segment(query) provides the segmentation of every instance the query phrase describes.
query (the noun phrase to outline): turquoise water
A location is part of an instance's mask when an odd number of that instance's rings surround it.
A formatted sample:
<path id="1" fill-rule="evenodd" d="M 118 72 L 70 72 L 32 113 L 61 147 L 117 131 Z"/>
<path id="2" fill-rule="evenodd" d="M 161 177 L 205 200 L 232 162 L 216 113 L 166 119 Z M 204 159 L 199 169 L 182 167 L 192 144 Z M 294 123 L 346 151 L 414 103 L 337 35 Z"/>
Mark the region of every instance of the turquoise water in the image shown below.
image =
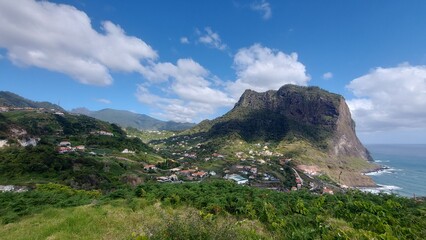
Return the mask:
<path id="1" fill-rule="evenodd" d="M 381 187 L 371 191 L 380 190 L 387 192 L 392 192 L 400 195 L 412 197 L 414 193 L 417 196 L 426 196 L 426 144 L 406 145 L 389 145 L 375 144 L 366 146 L 376 163 L 388 167 L 386 170 L 367 174 L 371 176 L 376 183 Z"/>

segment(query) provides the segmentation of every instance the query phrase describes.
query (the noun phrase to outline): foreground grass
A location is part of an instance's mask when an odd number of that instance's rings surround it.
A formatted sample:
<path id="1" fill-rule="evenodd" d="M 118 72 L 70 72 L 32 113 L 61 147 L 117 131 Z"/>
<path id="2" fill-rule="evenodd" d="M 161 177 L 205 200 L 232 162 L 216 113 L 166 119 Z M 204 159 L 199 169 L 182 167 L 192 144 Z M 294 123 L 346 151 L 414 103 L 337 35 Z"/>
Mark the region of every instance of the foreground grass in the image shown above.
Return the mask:
<path id="1" fill-rule="evenodd" d="M 230 216 L 213 217 L 213 215 L 205 214 L 191 207 L 181 207 L 177 208 L 165 207 L 158 203 L 149 205 L 144 199 L 133 200 L 131 204 L 125 200 L 117 200 L 105 205 L 90 205 L 61 209 L 50 208 L 32 216 L 26 217 L 19 222 L 7 224 L 0 228 L 0 238 L 5 240 L 30 239 L 146 239 L 244 239 L 266 239 L 272 237 L 266 233 L 259 221 L 238 221 Z"/>
<path id="2" fill-rule="evenodd" d="M 317 195 L 301 191 L 285 193 L 242 186 L 225 181 L 208 181 L 200 183 L 172 184 L 143 184 L 134 189 L 120 189 L 106 193 L 95 191 L 76 190 L 66 186 L 55 184 L 38 185 L 36 189 L 25 193 L 0 193 L 0 239 L 130 239 L 134 240 L 155 239 L 426 239 L 426 204 L 425 199 L 414 200 L 393 195 L 376 195 L 352 191 L 343 194 L 329 195 Z"/>

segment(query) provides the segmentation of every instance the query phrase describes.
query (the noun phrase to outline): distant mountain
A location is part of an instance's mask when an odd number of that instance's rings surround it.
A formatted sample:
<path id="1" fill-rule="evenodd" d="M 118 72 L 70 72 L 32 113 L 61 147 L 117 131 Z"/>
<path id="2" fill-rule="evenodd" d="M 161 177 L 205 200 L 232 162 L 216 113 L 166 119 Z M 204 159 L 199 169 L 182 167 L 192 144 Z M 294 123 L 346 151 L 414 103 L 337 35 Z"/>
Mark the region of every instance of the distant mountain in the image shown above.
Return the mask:
<path id="1" fill-rule="evenodd" d="M 29 100 L 11 92 L 5 91 L 0 91 L 0 106 L 5 107 L 15 107 L 22 108 L 27 107 L 36 108 L 55 109 L 64 112 L 65 110 L 59 106 L 58 105 L 47 102 L 40 102 Z"/>
<path id="2" fill-rule="evenodd" d="M 96 111 L 91 111 L 85 108 L 78 108 L 73 110 L 70 112 L 74 113 L 86 115 L 101 120 L 117 124 L 123 127 L 131 127 L 142 130 L 164 130 L 175 131 L 188 129 L 196 125 L 192 123 L 181 123 L 170 121 L 163 121 L 156 119 L 144 114 L 139 114 L 128 111 L 122 110 L 109 109 L 109 108 Z"/>

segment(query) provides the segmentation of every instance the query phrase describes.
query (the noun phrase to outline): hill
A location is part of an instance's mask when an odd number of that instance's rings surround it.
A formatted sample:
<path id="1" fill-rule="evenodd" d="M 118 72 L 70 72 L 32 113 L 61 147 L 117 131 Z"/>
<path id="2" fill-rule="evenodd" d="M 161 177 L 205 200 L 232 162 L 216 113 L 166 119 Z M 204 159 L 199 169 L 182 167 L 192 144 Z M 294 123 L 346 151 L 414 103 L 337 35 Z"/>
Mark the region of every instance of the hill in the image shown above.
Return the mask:
<path id="1" fill-rule="evenodd" d="M 237 147 L 241 141 L 251 144 L 267 143 L 269 150 L 273 150 L 286 156 L 294 159 L 302 171 L 308 168 L 324 173 L 337 183 L 352 186 L 374 185 L 373 181 L 368 177 L 361 174 L 365 170 L 374 168 L 368 151 L 357 138 L 355 131 L 355 124 L 351 117 L 350 112 L 343 97 L 339 95 L 325 91 L 317 87 L 304 87 L 292 85 L 285 85 L 277 91 L 269 91 L 261 93 L 250 90 L 246 90 L 232 110 L 217 119 L 204 121 L 184 133 L 195 136 L 200 134 L 210 141 L 217 139 L 227 139 L 215 141 L 221 143 L 218 148 L 223 152 L 230 151 L 231 155 L 245 150 Z"/>
<path id="2" fill-rule="evenodd" d="M 109 109 L 109 108 L 96 111 L 91 111 L 87 109 L 83 108 L 78 108 L 70 111 L 74 113 L 83 114 L 101 120 L 117 124 L 123 127 L 128 128 L 128 127 L 135 128 L 141 130 L 159 130 L 176 131 L 185 130 L 191 128 L 196 124 L 190 123 L 181 123 L 170 121 L 163 121 L 156 119 L 144 114 L 139 114 L 128 111 L 122 110 Z"/>
<path id="3" fill-rule="evenodd" d="M 115 125 L 82 115 L 78 116 L 65 113 L 24 109 L 26 110 L 11 110 L 0 114 L 0 185 L 11 184 L 31 186 L 37 183 L 54 182 L 70 185 L 77 188 L 88 189 L 96 188 L 106 190 L 118 187 L 132 181 L 141 182 L 143 178 L 140 173 L 143 169 L 143 165 L 152 162 L 162 161 L 161 157 L 157 156 L 150 147 L 137 138 L 129 138 L 121 128 Z"/>
<path id="4" fill-rule="evenodd" d="M 0 91 L 0 106 L 2 107 L 6 107 L 27 108 L 36 108 L 53 109 L 61 111 L 66 111 L 63 109 L 59 106 L 58 105 L 47 102 L 38 102 L 30 100 L 29 100 L 18 95 L 7 91 Z"/>

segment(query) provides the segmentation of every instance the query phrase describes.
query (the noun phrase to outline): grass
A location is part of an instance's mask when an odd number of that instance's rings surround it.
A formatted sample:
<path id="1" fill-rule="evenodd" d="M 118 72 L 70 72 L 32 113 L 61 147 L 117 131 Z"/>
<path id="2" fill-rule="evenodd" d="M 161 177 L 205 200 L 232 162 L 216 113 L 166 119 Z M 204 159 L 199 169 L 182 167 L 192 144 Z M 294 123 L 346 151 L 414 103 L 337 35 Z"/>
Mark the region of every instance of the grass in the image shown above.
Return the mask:
<path id="1" fill-rule="evenodd" d="M 59 209 L 49 208 L 40 213 L 25 218 L 18 222 L 5 225 L 0 228 L 0 238 L 5 240 L 34 239 L 139 239 L 149 236 L 153 239 L 164 239 L 175 231 L 174 239 L 184 239 L 188 237 L 198 239 L 240 239 L 244 237 L 256 236 L 258 240 L 270 236 L 258 221 L 245 221 L 239 222 L 234 218 L 229 216 L 221 217 L 200 214 L 200 211 L 190 207 L 182 207 L 174 208 L 162 206 L 158 203 L 153 205 L 142 199 L 135 199 L 130 203 L 125 200 L 118 200 L 106 205 L 88 205 L 76 207 Z M 199 238 L 199 234 L 204 234 L 204 238 Z"/>
<path id="2" fill-rule="evenodd" d="M 101 207 L 87 206 L 61 209 L 48 209 L 39 214 L 26 218 L 19 222 L 6 225 L 0 230 L 0 235 L 7 239 L 122 239 L 129 236 L 133 225 L 137 222 L 134 215 L 127 209 L 118 207 L 106 206 Z"/>

